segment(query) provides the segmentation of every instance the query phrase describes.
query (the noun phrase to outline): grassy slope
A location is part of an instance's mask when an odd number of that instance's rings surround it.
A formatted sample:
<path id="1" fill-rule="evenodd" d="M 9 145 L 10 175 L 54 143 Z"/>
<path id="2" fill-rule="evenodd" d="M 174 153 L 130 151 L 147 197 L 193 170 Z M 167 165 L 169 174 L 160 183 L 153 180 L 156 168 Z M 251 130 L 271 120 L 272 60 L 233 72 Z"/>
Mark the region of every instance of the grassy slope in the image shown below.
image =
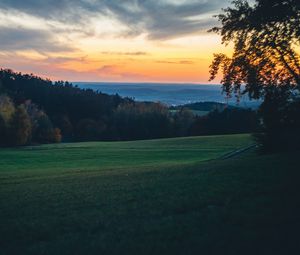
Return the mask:
<path id="1" fill-rule="evenodd" d="M 112 144 L 93 143 L 79 144 L 78 152 L 72 145 L 44 146 L 36 151 L 18 150 L 1 150 L 0 155 L 1 159 L 0 212 L 0 254 L 243 254 L 294 254 L 288 249 L 296 248 L 298 236 L 300 208 L 299 197 L 299 153 L 262 156 L 258 156 L 253 153 L 227 160 L 200 161 L 209 158 L 204 151 L 215 158 L 226 151 L 228 142 L 242 145 L 250 142 L 243 136 L 199 138 L 174 140 L 147 141 Z M 173 157 L 167 153 L 168 149 L 176 149 L 174 142 L 180 147 Z M 72 158 L 77 162 L 79 171 L 71 170 Z M 101 154 L 107 156 L 97 161 L 94 157 Z M 110 154 L 115 163 L 106 163 Z M 79 147 L 82 152 L 88 150 L 89 154 L 79 153 Z M 149 166 L 152 156 L 155 164 Z M 127 167 L 114 167 L 121 163 Z M 51 159 L 60 159 L 50 164 Z M 99 163 L 98 170 L 93 165 Z M 15 158 L 24 154 L 24 158 Z M 26 169 L 32 165 L 32 169 Z"/>
<path id="2" fill-rule="evenodd" d="M 251 143 L 249 135 L 230 135 L 228 136 L 214 136 L 200 137 L 178 138 L 123 142 L 93 142 L 47 145 L 17 149 L 4 149 L 0 150 L 0 175 L 12 174 L 29 173 L 41 175 L 42 174 L 51 174 L 55 172 L 62 173 L 62 171 L 71 170 L 101 170 L 109 168 L 114 169 L 151 166 L 174 165 L 188 163 L 194 163 L 205 160 L 213 159 L 231 151 L 250 144 Z"/>

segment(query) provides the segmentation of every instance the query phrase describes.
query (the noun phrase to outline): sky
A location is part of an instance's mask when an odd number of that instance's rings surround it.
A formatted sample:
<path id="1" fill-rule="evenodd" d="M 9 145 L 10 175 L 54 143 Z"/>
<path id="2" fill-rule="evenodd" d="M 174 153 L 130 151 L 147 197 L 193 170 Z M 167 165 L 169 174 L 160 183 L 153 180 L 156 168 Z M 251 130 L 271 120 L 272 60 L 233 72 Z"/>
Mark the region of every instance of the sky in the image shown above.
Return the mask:
<path id="1" fill-rule="evenodd" d="M 221 9 L 229 6 L 231 1 L 221 0 L 41 0 L 0 0 L 0 67 L 37 75 L 55 80 L 81 81 L 142 82 L 208 83 L 209 75 L 209 67 L 214 53 L 231 51 L 230 47 L 223 46 L 219 35 L 206 32 L 211 28 L 219 25 L 217 18 L 212 16 L 220 13 Z"/>

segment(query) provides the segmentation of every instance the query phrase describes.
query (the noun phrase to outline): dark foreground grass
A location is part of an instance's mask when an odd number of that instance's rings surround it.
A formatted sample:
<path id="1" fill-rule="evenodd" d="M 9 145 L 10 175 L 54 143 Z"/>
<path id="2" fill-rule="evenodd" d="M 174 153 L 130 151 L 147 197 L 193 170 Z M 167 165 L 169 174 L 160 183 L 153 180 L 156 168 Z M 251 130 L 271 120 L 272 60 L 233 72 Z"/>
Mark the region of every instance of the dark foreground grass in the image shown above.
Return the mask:
<path id="1" fill-rule="evenodd" d="M 0 254 L 296 254 L 299 247 L 300 209 L 300 190 L 299 186 L 300 172 L 299 153 L 258 156 L 252 152 L 227 160 L 198 161 L 193 159 L 179 161 L 175 164 L 154 161 L 154 166 L 135 163 L 130 167 L 130 162 L 123 168 L 115 168 L 109 164 L 102 168 L 98 165 L 98 171 L 93 165 L 93 157 L 91 165 L 84 161 L 77 172 L 67 167 L 61 169 L 61 175 L 56 167 L 54 175 L 51 171 L 51 167 L 45 167 L 46 171 L 36 168 L 36 162 L 32 162 L 33 170 L 26 169 L 31 165 L 29 161 L 22 167 L 22 171 L 10 166 L 13 176 L 6 168 L 1 172 L 0 199 Z M 182 139 L 182 146 L 189 150 L 189 142 L 193 148 L 193 140 Z M 56 153 L 57 147 L 47 146 L 44 151 L 53 151 L 53 155 L 60 156 Z M 213 141 L 219 146 L 223 146 L 216 136 Z M 147 150 L 145 145 L 140 144 L 140 151 Z M 160 141 L 160 150 L 167 141 Z M 128 153 L 124 153 L 128 160 L 133 160 Z M 5 150 L 0 153 L 8 154 L 14 152 Z M 64 145 L 61 153 L 67 153 Z M 22 162 L 16 159 L 16 163 L 20 166 Z M 92 142 L 91 146 L 99 146 Z M 84 165 L 88 170 L 84 172 Z"/>

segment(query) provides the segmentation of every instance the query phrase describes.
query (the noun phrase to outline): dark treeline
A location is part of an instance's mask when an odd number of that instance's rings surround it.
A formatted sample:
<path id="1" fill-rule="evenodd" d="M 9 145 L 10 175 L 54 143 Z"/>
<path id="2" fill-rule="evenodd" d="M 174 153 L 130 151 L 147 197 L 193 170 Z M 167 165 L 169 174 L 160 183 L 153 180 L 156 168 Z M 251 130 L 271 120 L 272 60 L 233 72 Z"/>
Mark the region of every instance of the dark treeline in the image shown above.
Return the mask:
<path id="1" fill-rule="evenodd" d="M 0 69 L 0 145 L 12 146 L 30 144 L 50 143 L 64 141 L 120 140 L 132 140 L 194 135 L 203 135 L 229 133 L 252 132 L 257 128 L 256 113 L 250 110 L 236 109 L 216 110 L 203 117 L 195 116 L 188 108 L 178 107 L 176 111 L 171 113 L 168 107 L 159 103 L 152 103 L 136 102 L 129 98 L 123 98 L 118 95 L 109 95 L 89 89 L 81 89 L 67 82 L 55 82 L 32 75 L 18 73 L 8 70 Z"/>
<path id="2" fill-rule="evenodd" d="M 190 110 L 203 111 L 212 111 L 217 110 L 222 111 L 229 108 L 236 108 L 233 106 L 231 106 L 224 103 L 214 102 L 195 102 L 197 103 L 193 103 L 185 104 L 184 107 L 190 109 Z M 173 106 L 169 109 L 175 110 L 181 107 L 182 106 Z"/>
<path id="3" fill-rule="evenodd" d="M 196 120 L 191 127 L 191 135 L 199 135 L 222 134 L 245 133 L 253 133 L 259 132 L 260 128 L 258 118 L 258 114 L 254 111 L 250 109 L 236 108 L 228 108 L 222 111 L 215 110 L 204 116 L 196 119 Z"/>

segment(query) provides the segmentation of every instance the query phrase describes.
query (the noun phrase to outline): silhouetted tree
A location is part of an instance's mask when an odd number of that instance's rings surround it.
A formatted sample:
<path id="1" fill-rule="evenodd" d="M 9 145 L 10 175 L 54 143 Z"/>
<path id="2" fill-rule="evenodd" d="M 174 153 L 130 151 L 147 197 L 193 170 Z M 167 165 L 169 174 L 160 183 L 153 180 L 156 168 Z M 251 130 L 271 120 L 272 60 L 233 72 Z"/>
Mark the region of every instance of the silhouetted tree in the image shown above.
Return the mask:
<path id="1" fill-rule="evenodd" d="M 237 94 L 246 93 L 252 98 L 258 98 L 263 97 L 265 101 L 265 105 L 261 109 L 262 116 L 264 123 L 265 132 L 270 139 L 276 139 L 283 134 L 281 130 L 277 130 L 276 126 L 283 122 L 287 124 L 285 130 L 292 121 L 285 120 L 282 114 L 273 114 L 264 111 L 271 108 L 265 106 L 272 103 L 272 107 L 280 107 L 273 98 L 283 93 L 282 86 L 284 90 L 285 103 L 281 102 L 280 105 L 284 104 L 284 110 L 280 109 L 280 112 L 285 112 L 289 110 L 288 105 L 299 96 L 300 82 L 300 57 L 297 48 L 300 41 L 300 4 L 298 0 L 256 0 L 254 5 L 250 5 L 247 1 L 238 0 L 233 2 L 233 8 L 226 8 L 224 14 L 217 15 L 223 26 L 215 28 L 211 30 L 221 34 L 223 43 L 233 42 L 234 46 L 234 51 L 231 58 L 223 54 L 216 54 L 210 68 L 211 80 L 215 78 L 220 68 L 223 75 L 221 82 L 224 90 L 229 97 L 233 92 Z M 294 119 L 299 117 L 289 115 L 285 115 Z M 245 88 L 242 92 L 241 84 L 245 84 Z M 276 134 L 272 131 L 273 127 L 278 131 Z M 277 145 L 283 145 L 279 141 Z M 290 146 L 290 141 L 286 143 Z M 271 122 L 269 118 L 273 118 Z"/>
<path id="2" fill-rule="evenodd" d="M 299 42 L 300 34 L 299 30 L 300 18 L 300 6 L 298 1 L 288 0 L 272 0 L 268 1 L 256 0 L 256 4 L 252 6 L 246 1 L 239 0 L 234 2 L 234 8 L 229 8 L 225 9 L 225 13 L 218 16 L 222 24 L 222 28 L 214 28 L 211 30 L 221 34 L 223 43 L 234 42 L 234 52 L 231 59 L 223 54 L 216 54 L 210 70 L 211 75 L 211 79 L 214 79 L 219 69 L 222 69 L 223 76 L 222 83 L 226 92 L 231 94 L 232 90 L 240 91 L 241 84 L 246 84 L 245 92 L 249 93 L 250 96 L 256 98 L 266 91 L 263 89 L 267 86 L 281 86 L 283 85 L 292 86 L 299 89 L 300 83 L 300 59 L 295 47 Z"/>

